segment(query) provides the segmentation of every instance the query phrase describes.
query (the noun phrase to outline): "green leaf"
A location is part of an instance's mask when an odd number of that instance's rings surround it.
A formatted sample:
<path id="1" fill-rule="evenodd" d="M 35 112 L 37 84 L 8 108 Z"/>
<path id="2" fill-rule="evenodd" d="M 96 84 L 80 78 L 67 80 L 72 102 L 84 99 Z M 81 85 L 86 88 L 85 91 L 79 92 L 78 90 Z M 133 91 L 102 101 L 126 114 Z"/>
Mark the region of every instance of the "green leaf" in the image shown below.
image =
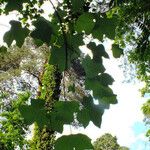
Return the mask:
<path id="1" fill-rule="evenodd" d="M 25 39 L 28 35 L 29 34 L 29 30 L 26 28 L 22 28 L 21 23 L 18 21 L 12 20 L 11 22 L 10 20 L 11 28 L 8 32 L 6 32 L 3 38 L 4 39 L 4 43 L 5 41 L 9 47 L 15 39 L 16 42 L 16 44 L 19 48 L 20 47 L 23 45 Z"/>
<path id="2" fill-rule="evenodd" d="M 57 65 L 60 71 L 63 72 L 66 68 L 66 60 L 68 63 L 68 60 L 66 58 L 66 51 L 64 47 L 65 46 L 60 47 L 60 48 L 55 46 L 53 48 L 52 46 L 51 53 L 49 61 L 49 64 L 53 65 Z"/>
<path id="3" fill-rule="evenodd" d="M 84 1 L 85 0 L 71 0 L 72 8 L 73 11 L 76 12 L 80 12 L 81 11 L 82 12 L 83 11 Z"/>
<path id="4" fill-rule="evenodd" d="M 100 44 L 96 46 L 97 45 L 93 42 L 90 42 L 87 46 L 90 50 L 91 48 L 91 50 L 93 54 L 93 59 L 97 62 L 101 61 L 101 58 L 102 56 L 106 58 L 109 58 L 109 56 L 106 52 L 104 46 L 101 44 Z"/>
<path id="5" fill-rule="evenodd" d="M 43 126 L 47 124 L 49 120 L 47 116 L 46 109 L 45 111 L 44 104 L 45 104 L 44 100 L 38 99 L 31 99 L 31 105 L 23 105 L 19 107 L 19 110 L 24 119 L 26 124 L 29 125 L 30 125 L 35 122 L 37 122 L 38 126 L 42 128 Z"/>
<path id="6" fill-rule="evenodd" d="M 89 13 L 85 13 L 81 15 L 76 22 L 75 26 L 75 30 L 80 33 L 83 33 L 81 32 L 86 31 L 84 32 L 88 34 L 91 33 L 92 29 L 93 29 L 95 24 L 93 14 Z"/>
<path id="7" fill-rule="evenodd" d="M 116 99 L 117 95 L 113 94 L 112 96 L 103 97 L 101 100 L 102 103 L 109 104 L 117 104 L 117 97 Z"/>
<path id="8" fill-rule="evenodd" d="M 101 73 L 101 74 L 94 78 L 90 79 L 89 79 L 86 81 L 90 80 L 94 82 L 96 82 L 104 86 L 113 85 L 111 84 L 115 81 L 114 80 L 109 74 L 105 73 Z"/>
<path id="9" fill-rule="evenodd" d="M 117 18 L 118 17 L 114 16 L 111 18 L 107 18 L 106 16 L 102 18 L 101 16 L 100 18 L 98 14 L 96 17 L 96 24 L 92 32 L 93 37 L 99 39 L 101 41 L 103 40 L 103 36 L 105 33 L 106 37 L 107 37 L 111 39 L 114 39 L 115 35 L 115 31 L 117 24 L 118 20 L 117 22 Z"/>
<path id="10" fill-rule="evenodd" d="M 18 0 L 14 1 L 15 0 L 7 0 L 6 7 L 5 5 L 5 10 L 6 14 L 10 12 L 11 11 L 16 10 L 20 12 L 21 12 L 23 8 L 22 4 L 23 6 L 23 3 L 26 3 L 30 1 L 28 0 L 20 0 L 22 1 Z"/>
<path id="11" fill-rule="evenodd" d="M 112 47 L 113 56 L 116 58 L 120 58 L 120 57 L 123 53 L 123 49 L 119 48 L 119 45 L 115 44 L 113 44 Z"/>
<path id="12" fill-rule="evenodd" d="M 76 58 L 80 57 L 80 51 L 79 46 L 84 45 L 83 38 L 83 34 L 74 34 L 76 35 L 67 34 L 67 40 L 68 44 L 67 42 L 68 46 L 68 48 L 69 46 L 71 50 L 70 54 L 71 60 L 78 59 Z"/>
<path id="13" fill-rule="evenodd" d="M 42 17 L 41 17 L 39 18 L 34 22 L 33 23 L 34 27 L 35 25 L 35 30 L 31 32 L 31 37 L 35 39 L 35 41 L 38 40 L 38 41 L 40 40 L 41 42 L 38 42 L 41 44 L 37 46 L 39 46 L 43 43 L 47 43 L 48 45 L 50 44 L 51 36 L 53 33 L 53 28 L 49 21 Z"/>
<path id="14" fill-rule="evenodd" d="M 78 112 L 77 116 L 77 120 L 78 120 L 80 124 L 82 124 L 84 128 L 87 127 L 90 121 L 89 111 L 85 108 L 82 109 L 82 110 Z"/>
<path id="15" fill-rule="evenodd" d="M 68 150 L 80 150 L 93 149 L 93 147 L 91 143 L 91 139 L 85 135 L 81 134 L 76 134 L 74 135 L 63 136 L 59 138 L 58 138 L 56 142 L 55 143 L 55 148 L 53 149 L 58 150 L 63 150 L 61 149 Z"/>
<path id="16" fill-rule="evenodd" d="M 94 61 L 94 60 L 89 57 L 91 56 L 87 56 L 83 59 L 82 64 L 85 70 L 86 74 L 87 77 L 91 78 L 96 76 L 100 73 L 104 72 L 105 70 L 105 69 L 102 63 L 98 63 Z"/>
<path id="17" fill-rule="evenodd" d="M 85 113 L 89 115 L 89 121 L 91 121 L 98 127 L 102 126 L 101 125 L 102 117 L 104 110 L 104 108 L 102 106 L 93 104 L 93 100 L 91 96 L 87 97 L 85 97 L 84 96 L 83 101 L 82 103 L 84 107 L 85 108 L 82 108 L 86 110 L 83 110 L 87 112 Z M 88 117 L 86 115 L 86 118 L 81 118 L 85 116 L 81 115 L 83 116 L 79 115 L 78 119 L 82 121 L 81 123 L 85 126 L 86 124 L 87 126 L 88 119 L 87 121 Z"/>
<path id="18" fill-rule="evenodd" d="M 51 129 L 53 129 L 55 131 L 62 132 L 63 130 L 63 125 L 65 124 L 69 124 L 74 121 L 74 113 L 77 112 L 78 112 L 79 108 L 79 103 L 76 101 L 58 101 L 60 102 L 56 102 L 52 111 L 50 114 L 50 125 Z"/>
<path id="19" fill-rule="evenodd" d="M 110 77 L 108 77 L 110 81 L 107 82 L 103 81 L 103 76 L 106 76 L 104 75 L 100 77 L 91 78 L 93 79 L 87 78 L 86 79 L 85 83 L 85 87 L 87 90 L 91 90 L 93 91 L 93 95 L 95 99 L 98 99 L 100 104 L 101 104 L 105 107 L 106 106 L 108 108 L 110 104 L 114 104 L 117 103 L 116 95 L 114 95 L 112 89 L 106 85 L 113 83 L 112 82 Z"/>

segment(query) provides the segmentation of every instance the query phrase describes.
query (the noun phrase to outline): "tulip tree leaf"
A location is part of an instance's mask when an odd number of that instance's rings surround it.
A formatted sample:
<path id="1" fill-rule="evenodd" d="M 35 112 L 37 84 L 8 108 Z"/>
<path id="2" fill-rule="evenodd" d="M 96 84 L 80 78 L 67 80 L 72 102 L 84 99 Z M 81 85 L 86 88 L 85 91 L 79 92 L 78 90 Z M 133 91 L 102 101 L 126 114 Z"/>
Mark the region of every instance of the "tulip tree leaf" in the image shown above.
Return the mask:
<path id="1" fill-rule="evenodd" d="M 65 70 L 67 58 L 66 60 L 66 51 L 64 47 L 65 46 L 59 47 L 55 47 L 57 46 L 53 47 L 52 46 L 51 53 L 49 63 L 49 64 L 53 65 L 57 65 L 59 70 L 61 71 L 61 72 Z"/>
<path id="2" fill-rule="evenodd" d="M 113 56 L 116 58 L 120 58 L 120 57 L 123 53 L 123 49 L 120 48 L 119 45 L 115 44 L 113 44 L 112 47 Z"/>
<path id="3" fill-rule="evenodd" d="M 74 12 L 76 12 L 83 11 L 84 1 L 85 0 L 71 0 L 72 8 Z"/>
<path id="4" fill-rule="evenodd" d="M 83 113 L 85 113 L 89 116 L 88 118 L 87 115 L 85 119 L 83 115 L 79 115 L 78 118 L 78 120 L 82 121 L 81 123 L 85 126 L 87 125 L 88 119 L 89 117 L 89 122 L 91 121 L 93 122 L 95 126 L 100 127 L 101 125 L 102 117 L 104 110 L 104 108 L 98 105 L 96 105 L 93 103 L 93 99 L 90 95 L 89 97 L 84 97 L 83 100 L 83 104 L 82 102 L 83 106 L 83 110 L 81 111 L 86 111 Z"/>
<path id="5" fill-rule="evenodd" d="M 23 3 L 26 3 L 30 1 L 28 0 L 20 0 L 22 1 L 15 0 L 17 1 L 12 0 L 8 0 L 6 5 L 5 8 L 5 12 L 8 13 L 11 11 L 16 10 L 20 12 L 21 10 L 22 12 L 23 7 Z"/>
<path id="6" fill-rule="evenodd" d="M 85 70 L 86 74 L 87 77 L 91 78 L 96 76 L 100 73 L 104 72 L 105 70 L 105 69 L 102 63 L 98 63 L 94 61 L 94 60 L 89 57 L 91 56 L 87 56 L 83 59 L 82 64 Z"/>
<path id="7" fill-rule="evenodd" d="M 44 100 L 36 99 L 31 99 L 31 105 L 24 105 L 20 106 L 19 110 L 24 119 L 26 124 L 29 125 L 30 125 L 35 122 L 39 125 L 38 126 L 42 128 L 45 124 L 46 125 L 49 120 L 47 116 L 46 109 L 45 111 L 44 104 L 45 104 Z"/>
<path id="8" fill-rule="evenodd" d="M 50 125 L 51 129 L 53 129 L 55 131 L 62 132 L 63 130 L 63 125 L 65 124 L 69 124 L 74 121 L 74 113 L 77 112 L 78 112 L 79 108 L 79 103 L 75 101 L 58 101 L 60 102 L 56 102 L 52 111 L 50 114 Z"/>
<path id="9" fill-rule="evenodd" d="M 104 46 L 101 44 L 100 44 L 96 46 L 97 45 L 93 42 L 90 42 L 87 46 L 90 50 L 91 48 L 91 50 L 93 54 L 93 59 L 98 62 L 100 62 L 98 61 L 102 59 L 101 58 L 102 56 L 106 58 L 109 58 L 109 56 L 106 52 Z"/>
<path id="10" fill-rule="evenodd" d="M 115 35 L 115 31 L 117 24 L 117 17 L 115 16 L 111 17 L 113 18 L 108 18 L 105 16 L 106 17 L 101 17 L 97 16 L 96 19 L 97 17 L 96 22 L 96 24 L 92 32 L 93 37 L 99 39 L 101 42 L 103 39 L 103 35 L 104 35 L 109 38 L 112 39 L 114 39 Z"/>
<path id="11" fill-rule="evenodd" d="M 87 32 L 87 34 L 91 32 L 94 27 L 95 24 L 93 14 L 89 13 L 85 13 L 81 15 L 76 22 L 75 26 L 75 30 L 79 33 L 83 32 L 84 30 L 86 34 Z"/>
<path id="12" fill-rule="evenodd" d="M 25 27 L 26 28 L 22 28 L 21 23 L 18 21 L 12 20 L 11 22 L 10 20 L 11 28 L 8 32 L 6 32 L 3 38 L 4 39 L 4 43 L 5 41 L 9 47 L 15 39 L 16 42 L 16 44 L 19 48 L 20 47 L 23 45 L 25 39 L 28 35 L 29 34 L 29 30 Z"/>
<path id="13" fill-rule="evenodd" d="M 57 141 L 55 143 L 55 148 L 53 149 L 58 150 L 62 150 L 62 147 L 65 150 L 80 150 L 93 149 L 93 147 L 91 143 L 91 139 L 85 135 L 81 134 L 73 134 L 75 135 L 71 134 L 73 135 L 67 135 L 67 136 L 65 135 L 57 139 Z"/>
<path id="14" fill-rule="evenodd" d="M 43 43 L 47 43 L 48 45 L 50 44 L 51 36 L 53 33 L 53 28 L 49 21 L 42 17 L 38 18 L 35 22 L 33 22 L 34 27 L 35 25 L 35 31 L 34 29 L 31 33 L 31 37 L 35 39 L 35 41 L 40 41 L 42 42 L 38 42 L 41 44 L 37 46 L 39 46 Z"/>
<path id="15" fill-rule="evenodd" d="M 84 108 L 78 112 L 77 119 L 78 120 L 80 124 L 82 124 L 84 128 L 87 127 L 90 121 L 89 111 L 85 108 Z"/>
<path id="16" fill-rule="evenodd" d="M 111 81 L 107 81 L 107 79 L 105 83 L 105 81 L 103 81 L 103 79 L 106 80 L 101 76 L 99 77 L 92 78 L 90 79 L 91 78 L 86 78 L 85 84 L 85 88 L 88 90 L 92 90 L 93 92 L 93 94 L 94 98 L 99 100 L 100 104 L 102 104 L 108 108 L 110 104 L 114 104 L 117 103 L 116 95 L 113 93 L 112 89 L 108 86 L 107 85 L 112 83 L 112 79 L 109 77 L 105 78 L 107 77 L 104 78 L 108 79 L 107 78 Z"/>

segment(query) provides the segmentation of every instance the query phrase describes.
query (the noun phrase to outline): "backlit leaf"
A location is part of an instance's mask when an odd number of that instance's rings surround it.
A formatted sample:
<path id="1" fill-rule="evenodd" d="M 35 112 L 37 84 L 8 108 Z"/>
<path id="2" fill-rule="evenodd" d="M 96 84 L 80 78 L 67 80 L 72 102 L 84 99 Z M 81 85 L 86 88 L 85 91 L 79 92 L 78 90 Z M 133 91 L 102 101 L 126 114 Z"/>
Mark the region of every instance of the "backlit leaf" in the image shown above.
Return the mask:
<path id="1" fill-rule="evenodd" d="M 12 20 L 11 22 L 10 20 L 11 28 L 8 32 L 6 32 L 3 38 L 4 39 L 4 43 L 5 41 L 9 47 L 15 39 L 16 42 L 16 44 L 19 48 L 20 47 L 23 45 L 25 39 L 28 35 L 29 34 L 29 30 L 26 28 L 22 28 L 21 23 L 18 21 Z"/>
<path id="2" fill-rule="evenodd" d="M 53 30 L 52 26 L 49 21 L 42 17 L 38 18 L 33 24 L 35 26 L 35 30 L 31 32 L 31 37 L 35 39 L 35 40 L 39 40 L 41 41 L 40 45 L 37 46 L 39 46 L 43 43 L 47 43 L 49 46 L 50 42 L 52 33 L 53 35 Z"/>
<path id="3" fill-rule="evenodd" d="M 8 13 L 11 11 L 16 10 L 20 12 L 21 10 L 22 12 L 23 7 L 23 5 L 22 7 L 23 3 L 26 3 L 30 1 L 28 0 L 14 0 L 16 1 L 12 0 L 7 0 L 7 3 L 5 7 L 5 12 Z"/>
<path id="4" fill-rule="evenodd" d="M 88 90 L 92 90 L 93 92 L 93 94 L 94 98 L 99 100 L 99 102 L 108 108 L 110 104 L 114 104 L 117 103 L 116 95 L 114 95 L 112 89 L 108 86 L 107 85 L 107 84 L 111 84 L 111 83 L 109 80 L 108 83 L 104 81 L 102 81 L 102 78 L 98 77 L 94 78 L 91 79 L 87 78 L 86 79 L 85 84 L 85 88 Z"/>
<path id="5" fill-rule="evenodd" d="M 55 131 L 62 132 L 63 130 L 63 125 L 65 124 L 69 124 L 74 121 L 74 116 L 73 114 L 79 110 L 79 103 L 75 101 L 58 101 L 60 102 L 56 102 L 54 106 L 53 110 L 50 114 L 50 127 Z"/>
<path id="6" fill-rule="evenodd" d="M 83 103 L 82 103 L 84 107 L 83 109 L 85 109 L 84 112 L 85 110 L 88 112 L 86 112 L 89 116 L 89 121 L 92 121 L 94 124 L 95 125 L 98 127 L 102 126 L 101 125 L 102 117 L 104 110 L 104 108 L 99 105 L 95 105 L 93 102 L 93 98 L 90 96 L 88 97 L 84 97 L 83 99 Z M 86 123 L 87 121 L 87 116 L 86 118 L 82 118 L 83 117 L 85 117 L 83 115 L 78 117 L 80 117 L 80 119 L 78 119 L 83 121 L 81 123 L 85 125 L 86 125 L 85 122 L 85 120 L 83 119 L 86 119 Z"/>
<path id="7" fill-rule="evenodd" d="M 84 108 L 82 110 L 78 112 L 77 119 L 78 120 L 80 124 L 82 124 L 84 128 L 87 127 L 90 121 L 90 117 L 88 109 Z"/>
<path id="8" fill-rule="evenodd" d="M 87 46 L 90 50 L 91 48 L 91 50 L 93 54 L 93 59 L 97 62 L 99 62 L 100 61 L 102 56 L 106 58 L 109 58 L 109 56 L 106 52 L 104 46 L 101 44 L 97 45 L 93 42 L 90 42 Z"/>
<path id="9" fill-rule="evenodd" d="M 105 69 L 102 63 L 98 63 L 94 61 L 94 60 L 89 57 L 91 56 L 87 56 L 83 59 L 82 64 L 85 70 L 86 74 L 87 77 L 91 78 L 96 76 L 100 73 L 105 71 Z"/>
<path id="10" fill-rule="evenodd" d="M 68 150 L 87 150 L 85 149 L 89 150 L 87 149 L 91 150 L 90 149 L 92 150 L 93 148 L 92 144 L 91 143 L 91 139 L 85 135 L 81 134 L 76 134 L 74 135 L 70 135 L 66 136 L 66 135 L 59 138 L 57 140 L 55 143 L 55 148 L 53 149 L 58 150 L 63 150 L 61 149 Z"/>
<path id="11" fill-rule="evenodd" d="M 53 47 L 52 46 L 51 53 L 49 63 L 49 64 L 53 65 L 57 65 L 59 69 L 61 72 L 65 70 L 66 66 L 66 62 L 67 60 L 66 55 L 66 51 L 64 46 L 60 47 L 55 47 L 57 46 Z"/>
<path id="12" fill-rule="evenodd" d="M 19 107 L 19 110 L 24 119 L 26 124 L 29 125 L 30 125 L 35 122 L 39 125 L 38 126 L 42 128 L 43 126 L 47 124 L 49 120 L 47 116 L 46 109 L 45 111 L 44 104 L 45 104 L 44 100 L 36 99 L 31 99 L 31 105 L 23 105 Z"/>
<path id="13" fill-rule="evenodd" d="M 93 14 L 89 13 L 85 13 L 81 15 L 78 19 L 75 25 L 75 30 L 80 33 L 83 31 L 85 31 L 85 33 L 89 34 L 92 30 L 93 29 L 95 24 Z"/>
<path id="14" fill-rule="evenodd" d="M 115 35 L 115 31 L 117 23 L 117 18 L 118 17 L 114 16 L 111 18 L 107 18 L 106 16 L 102 18 L 103 17 L 99 17 L 97 14 L 96 24 L 92 32 L 93 37 L 99 39 L 101 42 L 103 39 L 103 35 L 107 35 L 105 36 L 111 39 L 114 39 Z"/>
<path id="15" fill-rule="evenodd" d="M 120 57 L 123 53 L 123 49 L 120 48 L 119 45 L 115 44 L 113 44 L 112 47 L 113 56 L 116 58 L 120 58 Z"/>
<path id="16" fill-rule="evenodd" d="M 84 1 L 85 0 L 71 0 L 72 8 L 74 12 L 76 12 L 83 11 Z"/>

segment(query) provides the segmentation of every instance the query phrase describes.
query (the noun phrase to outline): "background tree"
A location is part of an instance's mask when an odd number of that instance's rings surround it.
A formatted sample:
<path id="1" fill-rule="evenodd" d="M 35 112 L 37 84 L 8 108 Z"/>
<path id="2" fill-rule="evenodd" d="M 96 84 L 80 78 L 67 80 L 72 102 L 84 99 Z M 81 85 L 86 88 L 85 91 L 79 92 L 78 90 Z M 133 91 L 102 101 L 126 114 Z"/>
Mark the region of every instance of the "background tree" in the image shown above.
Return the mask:
<path id="1" fill-rule="evenodd" d="M 96 140 L 93 145 L 94 145 L 94 150 L 130 150 L 126 147 L 122 147 L 118 144 L 117 139 L 117 138 L 112 136 L 111 134 L 107 133 L 103 135 L 99 138 L 97 139 Z"/>
<path id="2" fill-rule="evenodd" d="M 147 101 L 147 102 L 143 104 L 142 109 L 144 116 L 145 114 L 145 119 L 144 120 L 147 126 L 150 128 L 150 100 Z M 150 141 L 150 129 L 149 129 L 146 134 L 146 135 L 149 139 Z"/>
<path id="3" fill-rule="evenodd" d="M 30 94 L 29 93 L 25 93 L 23 94 L 19 94 L 17 99 L 16 100 L 12 100 L 9 105 L 6 106 L 5 109 L 1 110 L 4 111 L 0 113 L 0 148 L 6 150 L 13 150 L 18 148 L 21 149 L 27 149 L 29 148 L 29 144 L 26 138 L 27 133 L 28 129 L 28 127 L 24 122 L 23 118 L 22 118 L 20 113 L 18 109 L 20 105 L 25 104 L 28 100 L 30 96 Z M 5 105 L 4 103 L 3 105 Z"/>

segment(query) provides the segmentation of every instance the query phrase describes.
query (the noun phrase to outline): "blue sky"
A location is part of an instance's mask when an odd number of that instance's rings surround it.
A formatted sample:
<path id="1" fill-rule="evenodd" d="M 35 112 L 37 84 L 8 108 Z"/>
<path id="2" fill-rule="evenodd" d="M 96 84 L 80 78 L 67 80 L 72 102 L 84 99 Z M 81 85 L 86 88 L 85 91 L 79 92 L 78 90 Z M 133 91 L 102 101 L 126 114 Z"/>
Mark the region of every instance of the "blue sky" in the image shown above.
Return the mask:
<path id="1" fill-rule="evenodd" d="M 147 133 L 146 132 L 148 128 L 146 128 L 145 124 L 142 122 L 136 122 L 133 127 L 134 132 L 136 137 L 137 137 L 137 140 L 132 144 L 130 148 L 132 149 L 130 150 L 149 150 L 150 148 L 150 143 L 146 140 L 148 140 L 143 133 Z"/>

